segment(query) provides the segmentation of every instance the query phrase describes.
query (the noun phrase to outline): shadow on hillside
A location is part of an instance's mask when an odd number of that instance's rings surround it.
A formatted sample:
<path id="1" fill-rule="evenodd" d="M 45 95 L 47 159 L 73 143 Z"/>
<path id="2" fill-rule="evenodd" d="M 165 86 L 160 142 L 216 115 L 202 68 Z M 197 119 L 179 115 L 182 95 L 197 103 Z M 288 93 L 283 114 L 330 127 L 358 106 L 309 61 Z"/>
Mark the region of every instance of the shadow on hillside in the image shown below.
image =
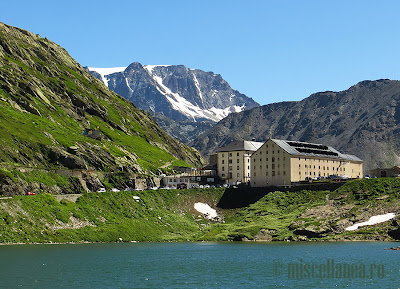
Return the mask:
<path id="1" fill-rule="evenodd" d="M 344 184 L 344 182 L 339 183 L 335 182 L 330 183 L 314 183 L 297 185 L 290 188 L 278 187 L 253 188 L 246 186 L 241 186 L 238 188 L 227 188 L 216 206 L 223 209 L 231 209 L 245 207 L 256 202 L 266 195 L 271 192 L 278 191 L 284 191 L 297 192 L 302 190 L 317 191 L 331 191 L 331 192 L 335 190 Z"/>

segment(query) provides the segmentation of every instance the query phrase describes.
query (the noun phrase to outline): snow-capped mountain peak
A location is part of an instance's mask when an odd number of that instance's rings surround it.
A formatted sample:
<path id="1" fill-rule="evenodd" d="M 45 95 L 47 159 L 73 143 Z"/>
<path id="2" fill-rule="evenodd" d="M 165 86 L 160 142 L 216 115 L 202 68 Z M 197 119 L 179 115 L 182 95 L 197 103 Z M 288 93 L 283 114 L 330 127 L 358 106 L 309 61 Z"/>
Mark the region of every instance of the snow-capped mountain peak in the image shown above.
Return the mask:
<path id="1" fill-rule="evenodd" d="M 258 106 L 256 102 L 250 98 L 232 89 L 229 85 L 220 75 L 196 69 L 189 69 L 182 65 L 143 65 L 136 62 L 126 67 L 104 68 L 95 68 L 91 67 L 87 68 L 94 75 L 100 79 L 112 90 L 136 104 L 139 108 L 153 112 L 162 114 L 173 119 L 182 120 L 186 119 L 194 121 L 203 120 L 209 120 L 217 122 L 233 112 L 238 112 Z"/>

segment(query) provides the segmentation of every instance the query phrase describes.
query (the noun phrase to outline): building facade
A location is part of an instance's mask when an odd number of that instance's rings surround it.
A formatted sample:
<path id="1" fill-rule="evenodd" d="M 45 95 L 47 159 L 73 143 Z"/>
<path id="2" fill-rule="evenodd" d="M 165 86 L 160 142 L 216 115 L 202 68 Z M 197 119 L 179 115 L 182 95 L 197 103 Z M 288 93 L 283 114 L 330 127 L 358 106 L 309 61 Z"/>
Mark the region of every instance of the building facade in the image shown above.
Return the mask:
<path id="1" fill-rule="evenodd" d="M 225 183 L 232 185 L 239 183 L 246 183 L 250 181 L 251 175 L 251 155 L 260 148 L 263 144 L 263 142 L 247 141 L 236 141 L 231 143 L 226 146 L 220 148 L 216 150 L 217 160 L 217 166 L 218 176 L 225 181 Z"/>
<path id="2" fill-rule="evenodd" d="M 285 186 L 293 183 L 316 178 L 327 178 L 331 176 L 340 176 L 344 178 L 363 178 L 363 161 L 355 156 L 341 153 L 329 146 L 293 141 L 287 141 L 274 139 L 270 139 L 251 155 L 251 186 L 257 187 L 274 186 Z"/>

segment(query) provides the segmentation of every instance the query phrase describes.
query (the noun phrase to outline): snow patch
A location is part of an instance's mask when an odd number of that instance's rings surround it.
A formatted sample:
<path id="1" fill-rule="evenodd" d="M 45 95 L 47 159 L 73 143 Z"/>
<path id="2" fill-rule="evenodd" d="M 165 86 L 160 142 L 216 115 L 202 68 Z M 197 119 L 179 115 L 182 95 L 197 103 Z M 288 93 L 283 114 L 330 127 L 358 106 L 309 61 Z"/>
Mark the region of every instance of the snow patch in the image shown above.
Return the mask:
<path id="1" fill-rule="evenodd" d="M 372 216 L 368 221 L 354 224 L 353 225 L 346 228 L 344 229 L 348 231 L 353 231 L 357 229 L 362 226 L 370 225 L 374 225 L 379 223 L 387 221 L 395 217 L 395 213 L 386 213 L 388 214 Z"/>
<path id="2" fill-rule="evenodd" d="M 209 219 L 213 219 L 217 217 L 218 215 L 215 209 L 212 208 L 207 204 L 199 202 L 198 202 L 194 204 L 194 208 L 199 212 L 205 215 Z"/>
<path id="3" fill-rule="evenodd" d="M 120 67 L 106 68 L 102 68 L 88 67 L 89 72 L 90 71 L 94 71 L 100 74 L 101 76 L 102 81 L 104 82 L 107 87 L 108 87 L 108 80 L 106 77 L 106 76 L 111 74 L 126 71 L 124 70 L 128 67 Z"/>
<path id="4" fill-rule="evenodd" d="M 201 91 L 199 82 L 194 72 L 192 73 L 194 82 L 199 94 L 199 96 L 202 102 L 203 102 L 203 96 Z"/>

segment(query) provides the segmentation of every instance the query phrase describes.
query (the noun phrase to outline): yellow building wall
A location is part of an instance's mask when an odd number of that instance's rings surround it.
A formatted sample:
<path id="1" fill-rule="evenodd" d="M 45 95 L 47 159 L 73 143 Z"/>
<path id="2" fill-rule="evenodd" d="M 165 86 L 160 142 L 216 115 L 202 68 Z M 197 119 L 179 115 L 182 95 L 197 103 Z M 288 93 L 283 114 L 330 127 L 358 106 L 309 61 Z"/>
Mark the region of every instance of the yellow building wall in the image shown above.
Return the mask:
<path id="1" fill-rule="evenodd" d="M 253 152 L 245 151 L 232 151 L 230 152 L 218 152 L 218 160 L 217 164 L 218 168 L 218 175 L 223 179 L 229 184 L 233 184 L 239 182 L 246 183 L 250 178 L 251 167 L 251 163 L 250 157 Z"/>
<path id="2" fill-rule="evenodd" d="M 252 167 L 251 178 L 250 184 L 254 187 L 261 187 L 279 185 L 291 185 L 290 174 L 290 155 L 276 144 L 269 139 L 259 150 L 252 155 L 251 160 Z"/>
<path id="3" fill-rule="evenodd" d="M 345 175 L 350 178 L 362 178 L 363 175 L 362 172 L 363 171 L 362 162 L 349 161 L 345 160 L 334 159 L 313 157 L 299 156 L 291 156 L 291 181 L 296 182 L 306 180 L 307 177 L 311 178 L 316 177 L 328 177 L 331 175 L 336 175 L 341 176 Z"/>

